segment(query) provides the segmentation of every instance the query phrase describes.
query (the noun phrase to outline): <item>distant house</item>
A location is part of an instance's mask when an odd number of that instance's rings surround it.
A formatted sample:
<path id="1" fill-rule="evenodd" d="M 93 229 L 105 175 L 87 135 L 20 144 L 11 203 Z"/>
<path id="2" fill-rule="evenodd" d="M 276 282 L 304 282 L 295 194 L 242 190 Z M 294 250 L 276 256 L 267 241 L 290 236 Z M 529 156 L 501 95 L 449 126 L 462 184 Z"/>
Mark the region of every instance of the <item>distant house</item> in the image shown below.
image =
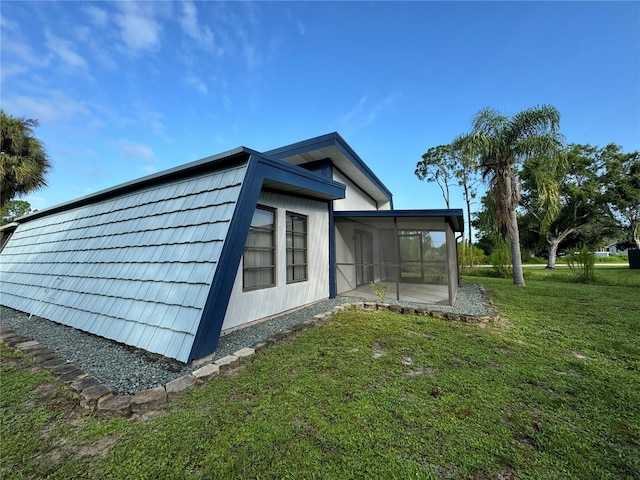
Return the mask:
<path id="1" fill-rule="evenodd" d="M 613 242 L 615 243 L 608 244 L 604 246 L 599 248 L 594 252 L 597 257 L 606 257 L 612 255 L 625 255 L 629 252 L 627 248 L 618 248 L 618 242 Z"/>
<path id="2" fill-rule="evenodd" d="M 427 303 L 453 303 L 458 285 L 455 233 L 463 230 L 462 210 L 393 210 L 391 193 L 338 134 L 333 133 L 263 153 L 243 147 L 167 170 L 22 217 L 0 253 L 0 304 L 187 363 L 215 352 L 220 334 L 295 308 L 338 295 L 372 295 L 371 281 L 388 290 L 388 297 Z"/>

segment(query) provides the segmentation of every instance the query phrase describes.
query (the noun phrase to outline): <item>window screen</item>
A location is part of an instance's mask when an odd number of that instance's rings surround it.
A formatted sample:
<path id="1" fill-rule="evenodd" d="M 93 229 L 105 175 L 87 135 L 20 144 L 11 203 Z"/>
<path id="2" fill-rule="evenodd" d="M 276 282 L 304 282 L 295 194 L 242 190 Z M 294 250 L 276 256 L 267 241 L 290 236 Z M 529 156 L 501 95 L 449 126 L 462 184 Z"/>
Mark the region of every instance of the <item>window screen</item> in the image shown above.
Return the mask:
<path id="1" fill-rule="evenodd" d="M 275 267 L 276 255 L 275 226 L 275 210 L 268 207 L 258 206 L 254 213 L 244 251 L 243 264 L 243 289 L 255 289 L 275 286 L 276 282 L 276 271 Z"/>
<path id="2" fill-rule="evenodd" d="M 286 219 L 286 235 L 287 279 L 287 283 L 303 281 L 307 280 L 307 217 L 303 215 L 287 212 Z"/>

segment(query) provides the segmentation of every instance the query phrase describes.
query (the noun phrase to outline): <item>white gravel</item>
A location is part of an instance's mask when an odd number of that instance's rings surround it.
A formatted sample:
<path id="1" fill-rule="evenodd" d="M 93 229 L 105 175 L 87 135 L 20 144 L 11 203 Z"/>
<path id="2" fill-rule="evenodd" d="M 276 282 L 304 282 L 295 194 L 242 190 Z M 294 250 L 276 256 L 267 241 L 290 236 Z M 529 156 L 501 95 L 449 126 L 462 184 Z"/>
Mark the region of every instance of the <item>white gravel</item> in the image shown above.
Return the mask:
<path id="1" fill-rule="evenodd" d="M 53 350 L 89 374 L 97 378 L 120 395 L 131 395 L 139 391 L 163 385 L 202 366 L 189 365 L 65 326 L 35 316 L 30 319 L 28 315 L 0 305 L 0 321 L 15 332 L 32 339 Z M 309 319 L 317 314 L 328 311 L 338 304 L 369 301 L 373 299 L 339 297 L 320 301 L 311 305 L 234 332 L 220 338 L 215 358 L 220 358 L 265 340 L 274 334 Z M 465 285 L 459 289 L 455 306 L 429 305 L 388 300 L 389 304 L 451 312 L 470 315 L 481 315 L 486 313 L 481 294 L 476 285 Z"/>

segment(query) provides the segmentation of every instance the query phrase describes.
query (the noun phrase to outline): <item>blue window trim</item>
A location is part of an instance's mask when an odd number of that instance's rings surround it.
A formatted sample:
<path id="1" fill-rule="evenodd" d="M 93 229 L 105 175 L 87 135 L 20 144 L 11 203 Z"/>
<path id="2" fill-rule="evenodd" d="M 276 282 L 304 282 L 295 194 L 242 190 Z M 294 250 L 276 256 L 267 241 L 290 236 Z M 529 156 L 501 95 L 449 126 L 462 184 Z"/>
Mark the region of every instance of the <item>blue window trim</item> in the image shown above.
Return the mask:
<path id="1" fill-rule="evenodd" d="M 257 154 L 251 155 L 245 177 L 218 264 L 189 356 L 189 361 L 208 355 L 216 351 L 229 301 L 248 234 L 251 221 L 264 183 L 270 181 L 300 188 L 325 199 L 330 204 L 332 199 L 345 198 L 345 185 L 292 165 Z"/>

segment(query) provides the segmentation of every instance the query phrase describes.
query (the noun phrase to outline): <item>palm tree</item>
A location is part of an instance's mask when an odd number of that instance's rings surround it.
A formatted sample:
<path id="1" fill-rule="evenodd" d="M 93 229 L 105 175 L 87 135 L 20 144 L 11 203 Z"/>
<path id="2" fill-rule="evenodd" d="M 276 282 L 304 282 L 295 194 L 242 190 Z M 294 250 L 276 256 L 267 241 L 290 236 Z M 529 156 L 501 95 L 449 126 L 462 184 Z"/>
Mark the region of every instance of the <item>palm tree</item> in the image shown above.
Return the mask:
<path id="1" fill-rule="evenodd" d="M 7 114 L 4 110 L 0 110 L 0 132 L 1 136 L 0 155 L 0 208 L 17 195 L 23 195 L 48 185 L 45 178 L 51 167 L 50 163 L 41 141 L 34 136 L 33 129 L 39 125 L 36 119 L 17 118 Z"/>
<path id="2" fill-rule="evenodd" d="M 559 112 L 553 106 L 542 106 L 525 110 L 510 117 L 488 108 L 482 109 L 474 116 L 471 133 L 457 138 L 454 142 L 469 153 L 478 157 L 478 167 L 483 178 L 488 184 L 495 200 L 495 214 L 498 227 L 510 244 L 513 269 L 513 284 L 524 287 L 519 235 L 516 210 L 520 200 L 520 184 L 517 173 L 518 167 L 528 160 L 536 160 L 536 182 L 540 196 L 539 202 L 545 205 L 546 217 L 543 222 L 547 227 L 559 211 L 559 194 L 555 172 L 563 157 L 564 140 L 558 131 L 560 118 Z"/>

